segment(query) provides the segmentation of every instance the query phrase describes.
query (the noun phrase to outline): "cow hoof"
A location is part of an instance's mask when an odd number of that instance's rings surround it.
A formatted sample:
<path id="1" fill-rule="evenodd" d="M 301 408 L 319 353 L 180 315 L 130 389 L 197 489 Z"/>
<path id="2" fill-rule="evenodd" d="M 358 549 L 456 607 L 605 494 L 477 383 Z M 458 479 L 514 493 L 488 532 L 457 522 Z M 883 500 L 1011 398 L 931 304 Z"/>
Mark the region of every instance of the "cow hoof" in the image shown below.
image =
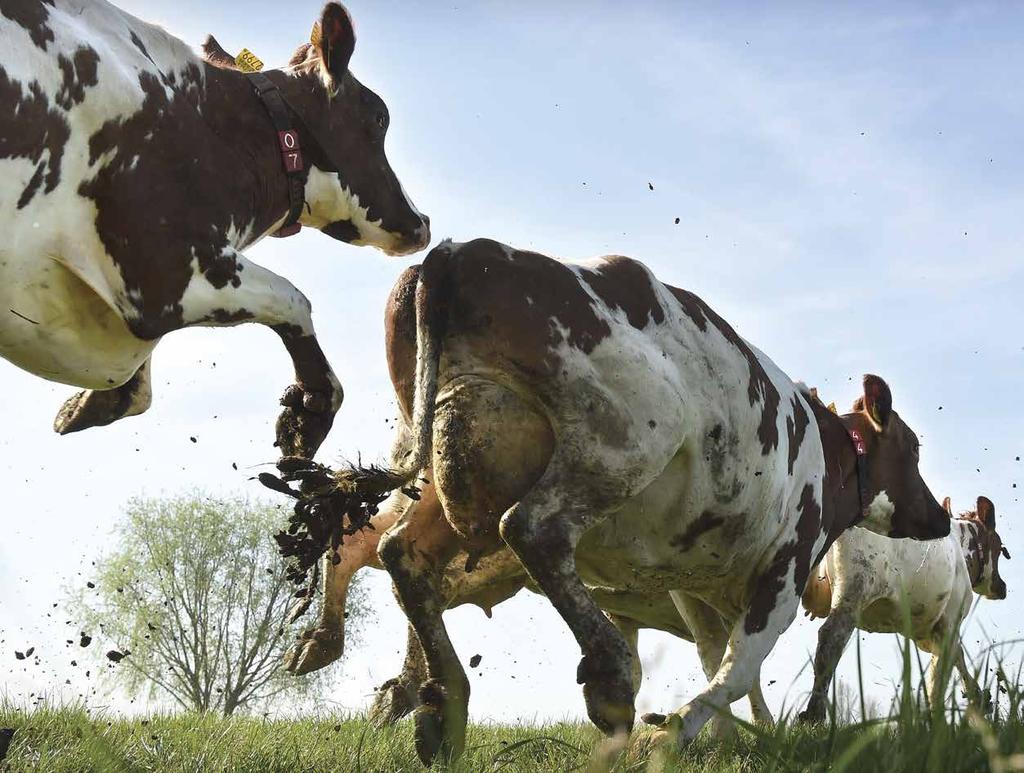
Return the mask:
<path id="1" fill-rule="evenodd" d="M 464 748 L 467 717 L 468 689 L 465 698 L 460 699 L 452 696 L 436 680 L 429 680 L 420 687 L 419 696 L 422 704 L 414 713 L 416 751 L 422 763 L 429 767 L 438 756 L 447 762 L 460 756 Z"/>
<path id="2" fill-rule="evenodd" d="M 331 429 L 337 409 L 332 395 L 327 393 L 306 391 L 299 386 L 292 384 L 285 392 L 280 402 L 284 409 L 278 417 L 276 425 L 276 446 L 280 449 L 283 456 L 313 457 Z M 340 399 L 336 402 L 340 405 Z"/>
<path id="3" fill-rule="evenodd" d="M 60 409 L 54 421 L 54 429 L 60 436 L 94 427 L 108 425 L 125 415 L 128 407 L 118 389 L 103 391 L 89 390 L 80 392 L 66 401 Z"/>
<path id="4" fill-rule="evenodd" d="M 370 710 L 369 718 L 371 723 L 376 727 L 383 727 L 395 724 L 414 710 L 420 705 L 418 697 L 418 685 L 405 681 L 399 677 L 388 680 L 378 690 Z"/>
<path id="5" fill-rule="evenodd" d="M 283 663 L 286 670 L 296 676 L 304 675 L 321 669 L 337 661 L 344 653 L 344 637 L 336 631 L 319 628 L 303 632 L 298 641 L 293 644 L 285 654 Z"/>
<path id="6" fill-rule="evenodd" d="M 415 729 L 415 747 L 417 755 L 424 766 L 431 767 L 435 759 L 442 751 L 444 731 L 444 724 L 441 710 L 435 707 L 421 706 L 416 711 L 414 715 Z"/>
<path id="7" fill-rule="evenodd" d="M 680 745 L 680 740 L 683 724 L 681 718 L 676 714 L 667 715 L 651 713 L 644 715 L 644 721 L 651 725 L 656 724 L 658 728 L 648 736 L 649 749 L 651 752 L 676 748 Z M 660 720 L 657 724 L 655 720 Z"/>
<path id="8" fill-rule="evenodd" d="M 633 686 L 631 675 L 627 672 L 620 674 L 609 674 L 601 678 L 587 678 L 583 689 L 588 715 L 593 723 L 606 735 L 612 736 L 632 729 L 635 714 Z"/>

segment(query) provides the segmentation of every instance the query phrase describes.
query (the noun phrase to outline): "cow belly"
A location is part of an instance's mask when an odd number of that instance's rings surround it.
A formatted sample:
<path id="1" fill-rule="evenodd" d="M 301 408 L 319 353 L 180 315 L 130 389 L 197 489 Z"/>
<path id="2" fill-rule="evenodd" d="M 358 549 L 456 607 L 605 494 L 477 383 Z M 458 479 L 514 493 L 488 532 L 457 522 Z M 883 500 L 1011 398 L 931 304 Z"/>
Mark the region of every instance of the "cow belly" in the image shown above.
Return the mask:
<path id="1" fill-rule="evenodd" d="M 122 318 L 88 285 L 57 260 L 47 257 L 30 260 L 0 254 L 0 356 L 29 372 L 50 380 L 90 389 L 111 389 L 129 380 L 151 353 L 157 341 L 144 341 L 131 334 Z"/>
<path id="2" fill-rule="evenodd" d="M 762 564 L 765 545 L 775 536 L 760 531 L 747 513 L 763 514 L 762 510 L 751 505 L 750 497 L 760 498 L 760 488 L 748 487 L 730 504 L 714 498 L 707 468 L 694 453 L 684 447 L 654 482 L 605 521 L 592 529 L 580 541 L 575 558 L 582 578 L 589 585 L 632 592 L 657 593 L 680 589 L 704 598 L 720 609 L 743 609 L 748 591 L 747 578 Z M 767 529 L 769 519 L 761 518 L 762 523 Z"/>
<path id="3" fill-rule="evenodd" d="M 829 574 L 842 579 L 850 603 L 860 608 L 860 629 L 880 633 L 903 632 L 908 614 L 912 633 L 915 638 L 927 637 L 950 603 L 956 590 L 959 549 L 954 536 L 932 541 L 893 540 L 856 528 L 843 533 L 829 555 Z"/>

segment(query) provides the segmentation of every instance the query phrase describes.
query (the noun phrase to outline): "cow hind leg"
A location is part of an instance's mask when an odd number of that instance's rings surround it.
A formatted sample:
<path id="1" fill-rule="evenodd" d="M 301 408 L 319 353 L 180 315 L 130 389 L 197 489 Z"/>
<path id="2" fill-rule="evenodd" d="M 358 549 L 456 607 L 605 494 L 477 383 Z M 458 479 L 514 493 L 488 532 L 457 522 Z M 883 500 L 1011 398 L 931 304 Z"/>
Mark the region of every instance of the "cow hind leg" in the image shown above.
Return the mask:
<path id="1" fill-rule="evenodd" d="M 632 654 L 628 643 L 600 609 L 580 579 L 575 564 L 575 549 L 581 536 L 607 509 L 592 501 L 591 493 L 571 484 L 571 476 L 562 476 L 558 462 L 554 460 L 539 482 L 523 500 L 509 510 L 501 521 L 501 534 L 572 631 L 581 649 L 582 658 L 577 671 L 577 683 L 582 684 L 589 718 L 603 733 L 611 735 L 630 730 L 634 719 Z"/>
<path id="2" fill-rule="evenodd" d="M 54 431 L 63 435 L 94 427 L 109 425 L 119 419 L 144 413 L 150 406 L 152 401 L 151 358 L 146 360 L 134 375 L 121 386 L 108 390 L 85 390 L 68 399 L 60 409 L 54 421 Z"/>
<path id="3" fill-rule="evenodd" d="M 397 598 L 415 632 L 427 662 L 427 678 L 419 690 L 420 706 L 414 715 L 417 753 L 423 763 L 429 766 L 437 756 L 449 759 L 457 757 L 464 749 L 470 687 L 468 679 L 451 642 L 442 618 L 445 605 L 441 588 L 442 574 L 459 549 L 458 537 L 441 518 L 416 518 L 417 508 L 413 507 L 402 521 L 381 538 L 379 557 L 392 578 Z"/>
<path id="4" fill-rule="evenodd" d="M 828 705 L 828 691 L 836 668 L 853 632 L 855 625 L 855 609 L 840 599 L 833 608 L 819 630 L 817 646 L 814 659 L 814 682 L 807 706 L 798 716 L 799 721 L 809 723 L 819 723 L 825 721 Z"/>
<path id="5" fill-rule="evenodd" d="M 407 639 L 407 649 L 401 673 L 396 677 L 388 680 L 378 689 L 371 707 L 369 717 L 372 724 L 377 727 L 382 727 L 396 723 L 420 706 L 419 691 L 427 679 L 427 667 L 423 650 L 413 627 L 409 625 Z"/>

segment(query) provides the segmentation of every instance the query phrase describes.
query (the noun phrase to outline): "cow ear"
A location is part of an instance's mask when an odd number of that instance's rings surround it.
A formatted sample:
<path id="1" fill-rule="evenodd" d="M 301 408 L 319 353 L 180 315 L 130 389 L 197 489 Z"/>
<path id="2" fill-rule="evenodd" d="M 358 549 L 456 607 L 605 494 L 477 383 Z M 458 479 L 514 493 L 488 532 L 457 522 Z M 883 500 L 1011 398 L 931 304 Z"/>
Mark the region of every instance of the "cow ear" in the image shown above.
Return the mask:
<path id="1" fill-rule="evenodd" d="M 951 498 L 947 496 L 944 499 L 942 504 L 945 511 L 951 516 L 953 515 L 951 504 Z"/>
<path id="2" fill-rule="evenodd" d="M 983 496 L 978 496 L 976 504 L 976 512 L 980 521 L 989 529 L 994 530 L 996 527 L 995 507 L 991 500 Z"/>
<path id="3" fill-rule="evenodd" d="M 871 374 L 866 374 L 863 379 L 864 399 L 864 409 L 877 425 L 884 428 L 892 411 L 892 398 L 890 390 L 885 381 L 879 377 Z"/>
<path id="4" fill-rule="evenodd" d="M 335 82 L 340 83 L 348 69 L 355 45 L 355 33 L 349 12 L 337 2 L 331 2 L 324 6 L 318 28 L 314 27 L 312 42 L 319 50 L 324 67 Z"/>

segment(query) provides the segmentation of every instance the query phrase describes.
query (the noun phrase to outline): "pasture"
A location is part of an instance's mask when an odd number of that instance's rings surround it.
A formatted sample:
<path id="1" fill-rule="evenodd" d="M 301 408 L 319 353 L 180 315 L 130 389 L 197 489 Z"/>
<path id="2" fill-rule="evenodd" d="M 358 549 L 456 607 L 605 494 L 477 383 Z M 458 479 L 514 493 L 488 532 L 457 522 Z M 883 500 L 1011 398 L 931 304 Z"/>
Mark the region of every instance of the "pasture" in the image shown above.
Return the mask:
<path id="1" fill-rule="evenodd" d="M 954 710 L 946 723 L 909 703 L 891 719 L 811 728 L 782 721 L 774 728 L 745 727 L 734 742 L 719 744 L 701 735 L 685 753 L 651 754 L 646 743 L 650 732 L 641 729 L 621 756 L 612 757 L 600 734 L 590 724 L 562 723 L 543 725 L 470 725 L 465 755 L 450 767 L 440 763 L 433 769 L 455 773 L 544 773 L 575 770 L 608 773 L 667 773 L 671 771 L 698 771 L 702 773 L 763 773 L 812 771 L 900 773 L 904 771 L 943 771 L 947 773 L 987 770 L 997 773 L 1024 770 L 1024 757 L 1013 752 L 1024 747 L 1024 723 L 1019 685 L 1003 685 L 1002 713 L 990 722 Z M 388 729 L 375 729 L 360 715 L 311 717 L 295 720 L 267 720 L 251 717 L 225 719 L 210 715 L 160 715 L 129 720 L 79 708 L 42 708 L 26 714 L 9 705 L 0 707 L 0 725 L 18 729 L 2 771 L 66 773 L 81 771 L 188 773 L 213 770 L 235 773 L 293 773 L 335 771 L 342 773 L 378 773 L 422 770 L 414 750 L 410 721 Z"/>
<path id="2" fill-rule="evenodd" d="M 786 7 L 582 4 L 438 3 L 250 3 L 248 7 L 184 0 L 0 0 L 0 222 L 0 392 L 6 397 L 0 446 L 0 773 L 23 771 L 561 771 L 660 773 L 667 771 L 1024 771 L 1024 726 L 1020 546 L 1022 340 L 1019 122 L 1024 6 Z M 173 518 L 123 520 L 141 502 L 181 502 Z M 722 737 L 722 710 L 749 694 L 752 717 Z M 372 723 L 370 704 L 418 712 L 384 728 Z"/>

